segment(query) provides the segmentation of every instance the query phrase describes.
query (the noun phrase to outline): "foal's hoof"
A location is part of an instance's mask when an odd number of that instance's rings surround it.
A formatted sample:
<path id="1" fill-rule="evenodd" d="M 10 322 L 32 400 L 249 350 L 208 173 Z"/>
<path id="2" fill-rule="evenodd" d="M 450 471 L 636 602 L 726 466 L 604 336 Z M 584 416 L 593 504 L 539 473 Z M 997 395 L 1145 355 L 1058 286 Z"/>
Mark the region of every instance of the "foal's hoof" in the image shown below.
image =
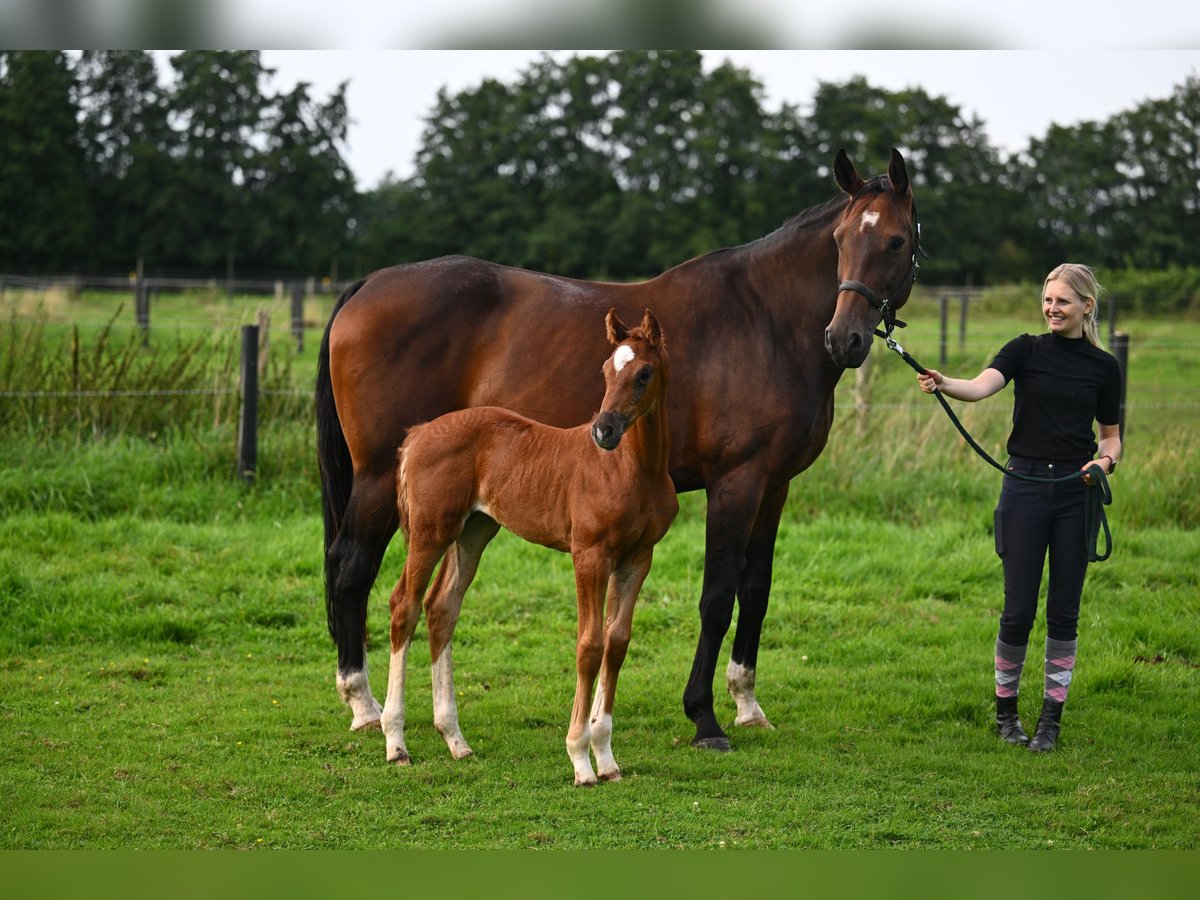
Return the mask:
<path id="1" fill-rule="evenodd" d="M 574 784 L 575 787 L 595 787 L 598 783 L 597 779 L 594 775 L 589 778 L 581 778 L 578 776 L 575 777 Z"/>
<path id="2" fill-rule="evenodd" d="M 381 720 L 377 718 L 361 721 L 355 720 L 351 725 L 351 730 L 356 732 L 373 731 L 382 731 Z"/>
<path id="3" fill-rule="evenodd" d="M 720 736 L 716 737 L 696 738 L 692 740 L 692 747 L 698 749 L 724 753 L 731 752 L 732 748 L 729 739 L 725 736 Z"/>
<path id="4" fill-rule="evenodd" d="M 623 779 L 619 770 L 615 770 L 607 773 L 600 773 L 598 777 L 600 781 L 607 782 L 616 782 Z"/>
<path id="5" fill-rule="evenodd" d="M 410 766 L 412 761 L 409 755 L 403 751 L 393 756 L 388 757 L 388 762 L 400 766 Z"/>

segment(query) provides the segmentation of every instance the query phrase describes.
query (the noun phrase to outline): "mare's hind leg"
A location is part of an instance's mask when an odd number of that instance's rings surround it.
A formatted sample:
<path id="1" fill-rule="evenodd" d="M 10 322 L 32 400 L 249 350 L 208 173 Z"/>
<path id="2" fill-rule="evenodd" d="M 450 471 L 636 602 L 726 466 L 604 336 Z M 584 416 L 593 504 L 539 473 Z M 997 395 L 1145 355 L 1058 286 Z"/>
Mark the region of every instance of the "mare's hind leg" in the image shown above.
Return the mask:
<path id="1" fill-rule="evenodd" d="M 746 561 L 738 586 L 738 618 L 730 660 L 726 673 L 727 687 L 737 706 L 736 725 L 774 729 L 756 699 L 755 688 L 757 657 L 771 586 L 774 548 L 781 514 L 789 490 L 786 484 L 780 491 L 764 496 L 746 552 Z"/>
<path id="2" fill-rule="evenodd" d="M 366 651 L 367 637 L 366 623 L 368 596 L 387 545 L 396 528 L 394 473 L 382 478 L 357 478 L 338 534 L 326 555 L 325 572 L 330 628 L 337 646 L 338 656 L 336 684 L 339 695 L 352 712 L 351 730 L 360 730 L 379 727 L 381 709 L 369 686 Z"/>
<path id="3" fill-rule="evenodd" d="M 421 600 L 444 547 L 411 541 L 401 576 L 390 597 L 391 625 L 390 631 L 391 651 L 387 694 L 381 717 L 381 726 L 385 736 L 388 761 L 407 766 L 411 762 L 405 743 L 405 689 L 407 654 L 421 613 Z"/>
<path id="4" fill-rule="evenodd" d="M 476 574 L 481 557 L 487 545 L 496 535 L 500 526 L 491 518 L 481 513 L 475 513 L 468 520 L 460 536 L 446 553 L 442 567 L 425 602 L 431 652 L 431 669 L 434 703 L 434 723 L 455 759 L 465 758 L 473 752 L 461 733 L 454 691 L 451 643 L 465 593 Z"/>
<path id="5" fill-rule="evenodd" d="M 590 717 L 592 751 L 595 757 L 598 777 L 603 781 L 619 781 L 621 774 L 612 752 L 611 739 L 613 727 L 612 715 L 618 678 L 629 646 L 634 608 L 642 585 L 651 567 L 652 549 L 632 559 L 626 561 L 615 570 L 610 578 L 604 640 L 604 652 L 597 690 Z"/>

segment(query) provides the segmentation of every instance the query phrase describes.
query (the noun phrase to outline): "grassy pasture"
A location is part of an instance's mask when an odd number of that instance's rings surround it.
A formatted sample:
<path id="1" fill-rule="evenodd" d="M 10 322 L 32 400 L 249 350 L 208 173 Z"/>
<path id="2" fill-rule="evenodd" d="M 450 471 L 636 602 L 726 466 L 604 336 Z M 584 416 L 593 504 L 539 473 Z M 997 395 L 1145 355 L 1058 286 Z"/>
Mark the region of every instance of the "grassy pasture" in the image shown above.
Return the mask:
<path id="1" fill-rule="evenodd" d="M 935 403 L 916 391 L 910 369 L 878 346 L 866 380 L 870 409 L 856 413 L 853 373 L 839 387 L 839 418 L 825 455 L 793 487 L 776 550 L 775 585 L 760 660 L 760 698 L 777 731 L 736 730 L 732 755 L 693 752 L 679 700 L 694 648 L 703 552 L 703 495 L 685 495 L 679 520 L 661 545 L 639 606 L 616 709 L 614 747 L 626 779 L 591 790 L 574 790 L 563 742 L 573 688 L 574 607 L 569 559 L 502 534 L 492 545 L 462 614 L 455 653 L 463 730 L 478 755 L 456 764 L 433 729 L 423 625 L 410 663 L 409 770 L 386 766 L 381 734 L 353 734 L 333 688 L 334 652 L 324 628 L 318 499 L 307 400 L 275 411 L 263 425 L 259 484 L 247 490 L 232 479 L 235 425 L 227 419 L 190 430 L 141 432 L 137 420 L 96 438 L 32 419 L 0 429 L 0 787 L 9 799 L 0 848 L 411 848 L 1196 848 L 1200 809 L 1196 775 L 1200 526 L 1197 323 L 1122 321 L 1132 337 L 1126 462 L 1114 482 L 1116 554 L 1090 572 L 1081 625 L 1079 662 L 1059 750 L 1044 759 L 998 744 L 990 730 L 991 652 L 1002 584 L 989 530 L 999 477 L 967 450 Z M 1009 335 L 1038 328 L 1036 300 L 973 313 L 963 348 L 952 334 L 947 372 L 973 375 Z M 216 296 L 204 310 L 162 298 L 151 350 L 128 365 L 171 355 L 172 335 L 214 320 L 253 321 L 253 306 Z M 370 604 L 372 682 L 382 696 L 387 663 L 386 598 L 404 557 L 399 540 L 390 549 Z M 93 349 L 112 312 L 94 297 L 95 316 L 42 300 L 46 355 L 80 318 L 81 346 Z M 298 396 L 310 387 L 317 334 L 310 331 L 302 356 L 287 356 L 286 309 L 274 313 L 272 354 Z M 910 302 L 903 343 L 923 363 L 937 366 L 937 313 L 930 297 Z M 982 444 L 1001 456 L 1011 406 L 999 399 L 957 409 Z M 1030 726 L 1040 700 L 1037 662 L 1028 670 L 1021 708 Z M 734 709 L 718 683 L 718 714 L 731 726 Z M 133 330 L 120 322 L 111 328 L 115 348 Z M 197 354 L 218 373 L 221 350 Z M 30 347 L 15 321 L 11 348 Z M 328 297 L 308 317 L 320 323 Z"/>

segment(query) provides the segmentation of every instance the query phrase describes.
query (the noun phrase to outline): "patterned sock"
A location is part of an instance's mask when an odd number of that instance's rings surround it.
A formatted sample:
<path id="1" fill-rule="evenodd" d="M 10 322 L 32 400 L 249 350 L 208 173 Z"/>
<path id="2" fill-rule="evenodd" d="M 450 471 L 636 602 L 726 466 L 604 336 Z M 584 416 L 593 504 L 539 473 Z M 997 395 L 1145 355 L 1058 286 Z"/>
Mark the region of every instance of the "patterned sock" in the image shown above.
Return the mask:
<path id="1" fill-rule="evenodd" d="M 1060 641 L 1047 637 L 1045 655 L 1045 684 L 1044 697 L 1061 703 L 1066 700 L 1072 678 L 1076 658 L 1077 640 Z"/>
<path id="2" fill-rule="evenodd" d="M 997 697 L 1005 698 L 1017 696 L 1022 671 L 1026 655 L 1027 646 L 1013 646 L 1005 643 L 998 638 L 995 645 L 995 693 Z"/>

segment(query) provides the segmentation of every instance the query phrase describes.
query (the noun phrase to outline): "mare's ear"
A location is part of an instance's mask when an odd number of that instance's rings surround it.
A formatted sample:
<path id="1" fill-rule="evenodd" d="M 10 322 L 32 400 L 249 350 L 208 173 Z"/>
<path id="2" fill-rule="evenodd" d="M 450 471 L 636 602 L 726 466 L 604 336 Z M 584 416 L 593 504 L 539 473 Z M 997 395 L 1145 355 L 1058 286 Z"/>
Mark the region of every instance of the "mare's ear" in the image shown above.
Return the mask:
<path id="1" fill-rule="evenodd" d="M 615 345 L 620 343 L 628 337 L 629 329 L 617 316 L 615 308 L 611 308 L 608 313 L 606 319 L 606 323 L 607 335 L 610 342 Z"/>
<path id="2" fill-rule="evenodd" d="M 888 171 L 889 178 L 897 195 L 902 197 L 907 195 L 910 185 L 909 178 L 906 168 L 904 158 L 896 148 L 892 148 L 892 155 Z"/>
<path id="3" fill-rule="evenodd" d="M 658 347 L 662 347 L 662 338 L 661 329 L 658 320 L 648 307 L 645 311 L 643 320 L 640 327 L 647 341 L 653 346 Z"/>
<path id="4" fill-rule="evenodd" d="M 850 160 L 844 148 L 840 148 L 836 155 L 834 163 L 834 172 L 836 181 L 843 191 L 851 196 L 855 196 L 865 183 Z"/>

